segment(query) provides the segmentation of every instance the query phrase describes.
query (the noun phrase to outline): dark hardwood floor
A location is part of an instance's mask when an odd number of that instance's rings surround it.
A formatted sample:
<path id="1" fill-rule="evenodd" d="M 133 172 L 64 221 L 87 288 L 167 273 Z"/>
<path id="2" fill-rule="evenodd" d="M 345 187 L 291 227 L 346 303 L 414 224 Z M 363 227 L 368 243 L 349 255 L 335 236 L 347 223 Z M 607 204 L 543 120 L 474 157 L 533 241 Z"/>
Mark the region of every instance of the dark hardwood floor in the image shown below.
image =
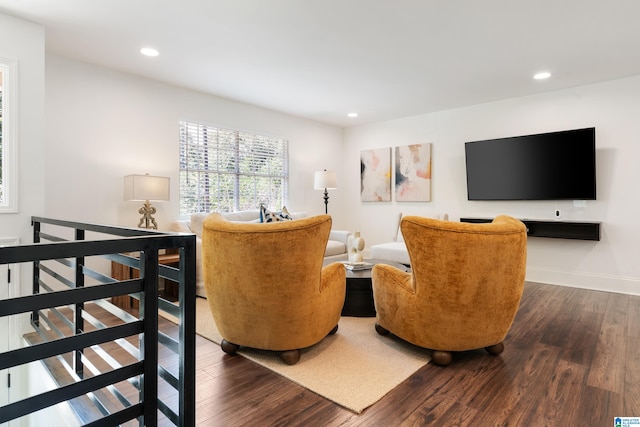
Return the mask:
<path id="1" fill-rule="evenodd" d="M 524 426 L 611 426 L 616 416 L 640 416 L 640 297 L 527 282 L 519 313 L 505 342 L 505 353 L 495 358 L 482 350 L 455 354 L 452 364 L 444 368 L 428 364 L 362 414 L 355 414 L 242 357 L 225 355 L 217 345 L 201 337 L 197 338 L 197 395 L 196 410 L 197 424 L 204 426 Z"/>
<path id="2" fill-rule="evenodd" d="M 611 426 L 615 416 L 640 417 L 640 297 L 527 282 L 519 313 L 505 342 L 505 351 L 498 357 L 488 355 L 484 350 L 457 353 L 448 368 L 428 364 L 362 413 L 355 414 L 240 356 L 228 356 L 214 343 L 197 335 L 196 366 L 196 417 L 198 426 L 507 426 Z M 177 358 L 172 352 L 160 351 L 161 365 L 177 371 Z M 117 346 L 105 347 L 111 356 L 122 362 L 130 363 L 130 356 Z M 178 334 L 176 325 L 161 317 L 160 329 L 171 335 Z M 159 388 L 159 393 L 172 401 L 176 391 L 167 386 Z M 79 402 L 86 411 L 87 419 L 93 419 L 92 406 Z M 113 316 L 101 314 L 100 321 L 111 324 Z M 104 365 L 100 358 L 87 351 L 87 356 Z M 127 389 L 123 391 L 135 401 L 136 394 Z M 158 421 L 160 426 L 171 425 L 165 420 Z M 130 343 L 138 343 L 134 336 Z"/>

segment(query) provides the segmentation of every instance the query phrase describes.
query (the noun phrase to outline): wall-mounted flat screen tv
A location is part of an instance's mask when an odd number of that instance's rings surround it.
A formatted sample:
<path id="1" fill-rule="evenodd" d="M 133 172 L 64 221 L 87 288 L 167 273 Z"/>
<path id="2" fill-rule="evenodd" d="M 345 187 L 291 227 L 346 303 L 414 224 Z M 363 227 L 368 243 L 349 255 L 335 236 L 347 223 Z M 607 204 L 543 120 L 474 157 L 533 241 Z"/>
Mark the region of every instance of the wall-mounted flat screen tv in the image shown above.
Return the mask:
<path id="1" fill-rule="evenodd" d="M 556 132 L 478 141 L 465 143 L 465 152 L 468 200 L 559 200 L 563 199 L 584 200 L 596 200 L 596 167 L 595 128 L 586 128 Z"/>

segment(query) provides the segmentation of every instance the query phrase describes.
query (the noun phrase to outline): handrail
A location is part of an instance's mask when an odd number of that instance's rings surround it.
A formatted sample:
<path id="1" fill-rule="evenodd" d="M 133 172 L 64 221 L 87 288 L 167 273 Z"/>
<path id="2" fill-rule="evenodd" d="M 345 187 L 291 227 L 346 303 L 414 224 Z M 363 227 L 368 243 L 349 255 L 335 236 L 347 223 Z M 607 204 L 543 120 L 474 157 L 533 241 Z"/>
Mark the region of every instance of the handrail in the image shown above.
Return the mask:
<path id="1" fill-rule="evenodd" d="M 28 346 L 0 353 L 0 369 L 17 368 L 38 360 L 63 365 L 72 380 L 56 389 L 20 400 L 0 407 L 0 424 L 32 413 L 58 403 L 85 396 L 99 409 L 101 416 L 90 420 L 81 420 L 89 425 L 113 425 L 137 419 L 140 425 L 157 425 L 160 418 L 167 419 L 177 426 L 195 427 L 195 236 L 191 234 L 169 233 L 68 221 L 32 216 L 34 243 L 0 248 L 0 264 L 33 264 L 32 290 L 30 295 L 0 300 L 0 316 L 29 316 L 34 339 Z M 87 265 L 92 259 L 103 259 L 110 262 L 122 262 L 141 271 L 138 279 L 118 280 Z M 159 276 L 178 282 L 178 303 L 163 300 L 158 293 Z M 110 303 L 109 298 L 130 294 L 140 299 L 139 313 L 129 313 Z M 158 315 L 164 312 L 177 319 L 176 334 L 170 335 L 158 333 Z M 163 249 L 179 252 L 178 268 L 158 265 L 158 256 Z M 115 346 L 135 362 L 119 362 L 105 350 L 105 346 Z M 124 382 L 137 389 L 138 399 L 133 401 L 117 388 Z M 159 382 L 176 390 L 169 398 L 158 398 Z M 109 326 L 89 311 L 98 311 L 117 323 Z M 94 355 L 109 368 L 99 370 L 87 353 Z M 94 239 L 86 240 L 86 234 L 95 234 Z M 68 359 L 67 354 L 72 354 L 71 365 Z M 122 255 L 135 252 L 138 256 Z M 137 348 L 132 342 L 138 340 Z"/>

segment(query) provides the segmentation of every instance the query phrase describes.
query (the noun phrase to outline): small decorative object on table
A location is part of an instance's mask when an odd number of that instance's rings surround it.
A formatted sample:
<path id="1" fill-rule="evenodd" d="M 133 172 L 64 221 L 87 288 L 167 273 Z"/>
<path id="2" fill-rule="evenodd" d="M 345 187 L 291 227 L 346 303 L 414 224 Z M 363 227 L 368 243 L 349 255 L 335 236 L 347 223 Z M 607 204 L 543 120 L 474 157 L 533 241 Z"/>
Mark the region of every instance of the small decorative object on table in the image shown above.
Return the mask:
<path id="1" fill-rule="evenodd" d="M 349 236 L 348 239 L 347 252 L 348 250 L 348 260 L 351 262 L 363 262 L 363 256 L 362 252 L 365 246 L 365 241 L 360 235 L 360 231 L 354 231 L 353 235 Z"/>
<path id="2" fill-rule="evenodd" d="M 342 262 L 347 270 L 353 271 L 357 271 L 370 269 L 372 268 L 374 264 L 372 263 L 362 261 L 358 262 L 346 261 Z"/>

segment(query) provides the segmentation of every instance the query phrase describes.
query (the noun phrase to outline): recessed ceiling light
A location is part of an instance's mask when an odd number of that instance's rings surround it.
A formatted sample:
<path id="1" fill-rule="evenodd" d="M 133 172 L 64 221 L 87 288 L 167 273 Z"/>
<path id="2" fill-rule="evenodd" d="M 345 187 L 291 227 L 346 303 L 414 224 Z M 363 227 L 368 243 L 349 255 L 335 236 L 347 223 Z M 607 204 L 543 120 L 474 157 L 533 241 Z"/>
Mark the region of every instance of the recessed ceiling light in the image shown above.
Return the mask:
<path id="1" fill-rule="evenodd" d="M 551 73 L 544 71 L 546 72 L 542 72 L 536 73 L 533 77 L 534 79 L 539 80 L 543 80 L 549 78 L 551 75 Z"/>
<path id="2" fill-rule="evenodd" d="M 352 112 L 350 113 L 348 113 L 347 116 L 351 118 L 355 118 L 358 117 L 358 113 Z"/>
<path id="3" fill-rule="evenodd" d="M 150 48 L 142 48 L 140 51 L 141 54 L 146 55 L 144 56 L 154 57 L 159 55 L 159 53 L 156 49 Z"/>

